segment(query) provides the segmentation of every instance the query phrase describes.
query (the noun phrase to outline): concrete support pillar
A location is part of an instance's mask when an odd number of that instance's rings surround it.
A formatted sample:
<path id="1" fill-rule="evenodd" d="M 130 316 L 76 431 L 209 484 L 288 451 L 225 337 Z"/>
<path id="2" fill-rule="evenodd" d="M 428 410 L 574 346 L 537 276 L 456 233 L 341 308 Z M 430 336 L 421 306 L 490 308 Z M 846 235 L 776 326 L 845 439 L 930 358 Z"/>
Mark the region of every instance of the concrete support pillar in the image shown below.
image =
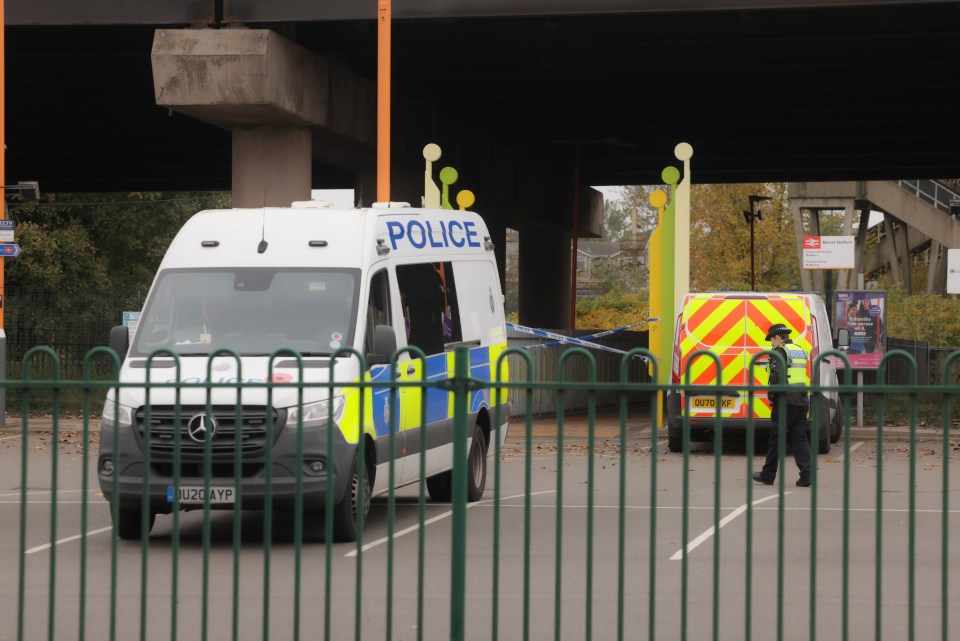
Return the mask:
<path id="1" fill-rule="evenodd" d="M 524 325 L 541 328 L 561 329 L 569 327 L 571 234 L 569 230 L 554 228 L 531 228 L 520 230 L 519 265 L 519 322 Z"/>
<path id="2" fill-rule="evenodd" d="M 844 216 L 842 232 L 842 236 L 852 236 L 853 218 L 856 207 L 855 202 L 852 198 L 844 208 Z M 850 280 L 851 274 L 855 272 L 851 270 L 839 270 L 838 274 L 837 289 L 841 290 L 850 288 Z"/>
<path id="3" fill-rule="evenodd" d="M 820 209 L 810 209 L 811 214 L 810 217 L 811 227 L 810 231 L 811 235 L 816 236 L 821 235 L 820 222 Z M 817 270 L 813 272 L 813 286 L 816 291 L 822 294 L 826 293 L 824 282 L 824 270 Z"/>
<path id="4" fill-rule="evenodd" d="M 899 252 L 901 263 L 901 271 L 904 282 L 904 289 L 908 294 L 912 294 L 912 280 L 911 259 L 909 235 L 909 228 L 906 224 L 902 224 L 900 233 L 897 234 L 898 254 Z"/>
<path id="5" fill-rule="evenodd" d="M 886 248 L 886 259 L 890 266 L 891 284 L 896 285 L 902 283 L 900 275 L 899 262 L 897 256 L 896 235 L 893 217 L 885 213 L 884 216 L 884 223 L 886 234 L 886 238 L 885 242 Z"/>
<path id="6" fill-rule="evenodd" d="M 791 208 L 793 216 L 795 237 L 798 250 L 797 258 L 799 265 L 802 291 L 808 292 L 812 291 L 812 286 L 810 274 L 808 270 L 803 269 L 803 255 L 802 251 L 803 243 L 803 238 L 806 234 L 803 222 L 803 211 L 796 199 L 791 199 Z"/>
<path id="7" fill-rule="evenodd" d="M 303 127 L 285 127 L 259 126 L 234 129 L 232 151 L 233 207 L 289 207 L 292 201 L 311 199 L 311 183 L 312 136 L 310 129 Z"/>
<path id="8" fill-rule="evenodd" d="M 933 239 L 929 252 L 927 275 L 926 293 L 930 294 L 934 293 L 936 284 L 937 275 L 939 271 L 941 244 Z"/>
<path id="9" fill-rule="evenodd" d="M 324 157 L 337 153 L 365 158 L 376 139 L 372 84 L 272 31 L 259 29 L 159 29 L 155 33 L 151 56 L 156 104 L 232 131 L 233 139 L 233 194 L 235 207 L 288 206 L 292 201 L 310 199 L 311 167 L 314 152 Z"/>
<path id="10" fill-rule="evenodd" d="M 859 275 L 863 273 L 863 262 L 864 252 L 869 225 L 870 209 L 866 206 L 860 210 L 859 218 L 858 229 L 855 241 L 855 266 L 854 273 Z M 850 288 L 860 288 L 859 281 L 859 277 L 856 281 L 849 283 Z"/>

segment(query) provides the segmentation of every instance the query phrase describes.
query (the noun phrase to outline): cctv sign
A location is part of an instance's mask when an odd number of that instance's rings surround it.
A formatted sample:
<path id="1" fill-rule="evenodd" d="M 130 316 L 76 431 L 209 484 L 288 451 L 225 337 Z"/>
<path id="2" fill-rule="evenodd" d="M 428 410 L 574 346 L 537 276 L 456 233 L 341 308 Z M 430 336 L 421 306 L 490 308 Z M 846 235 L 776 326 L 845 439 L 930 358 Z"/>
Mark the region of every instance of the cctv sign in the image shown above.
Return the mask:
<path id="1" fill-rule="evenodd" d="M 854 269 L 854 254 L 855 240 L 853 236 L 805 236 L 803 240 L 803 268 L 812 270 L 841 269 Z"/>
<path id="2" fill-rule="evenodd" d="M 960 294 L 960 249 L 947 249 L 947 267 L 946 292 L 950 294 Z"/>

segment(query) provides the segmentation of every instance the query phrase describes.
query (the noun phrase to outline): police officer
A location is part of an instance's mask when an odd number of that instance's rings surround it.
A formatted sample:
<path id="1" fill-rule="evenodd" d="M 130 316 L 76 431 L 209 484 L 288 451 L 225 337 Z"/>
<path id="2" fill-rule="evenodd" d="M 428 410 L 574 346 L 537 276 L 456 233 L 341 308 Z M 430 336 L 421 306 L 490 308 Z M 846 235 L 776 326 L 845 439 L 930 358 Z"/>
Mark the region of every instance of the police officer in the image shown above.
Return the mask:
<path id="1" fill-rule="evenodd" d="M 786 429 L 791 441 L 794 458 L 800 473 L 796 485 L 802 487 L 810 487 L 810 445 L 806 433 L 807 421 L 809 377 L 807 371 L 808 355 L 805 350 L 790 341 L 791 330 L 783 322 L 770 326 L 765 339 L 771 342 L 773 350 L 779 351 L 786 364 L 786 375 L 781 371 L 782 365 L 772 354 L 768 362 L 769 384 L 774 385 L 786 381 L 793 389 L 785 394 L 783 399 L 779 399 L 778 394 L 768 393 L 772 406 L 771 419 L 772 426 L 765 463 L 761 471 L 753 474 L 754 481 L 772 486 L 776 477 L 779 461 L 778 450 L 779 414 L 782 405 L 786 412 Z"/>

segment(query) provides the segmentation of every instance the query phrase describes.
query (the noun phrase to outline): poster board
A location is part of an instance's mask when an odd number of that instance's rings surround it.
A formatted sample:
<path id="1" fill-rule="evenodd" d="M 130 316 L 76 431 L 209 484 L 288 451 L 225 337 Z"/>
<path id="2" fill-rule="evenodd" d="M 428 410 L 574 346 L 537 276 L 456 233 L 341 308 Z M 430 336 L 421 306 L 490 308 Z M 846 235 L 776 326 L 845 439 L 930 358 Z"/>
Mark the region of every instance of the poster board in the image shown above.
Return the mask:
<path id="1" fill-rule="evenodd" d="M 887 327 L 887 293 L 883 291 L 853 290 L 836 291 L 833 319 L 835 332 L 842 328 L 848 329 L 850 333 L 850 345 L 846 353 L 852 369 L 877 369 L 886 349 Z M 838 361 L 837 366 L 843 367 L 843 363 Z"/>

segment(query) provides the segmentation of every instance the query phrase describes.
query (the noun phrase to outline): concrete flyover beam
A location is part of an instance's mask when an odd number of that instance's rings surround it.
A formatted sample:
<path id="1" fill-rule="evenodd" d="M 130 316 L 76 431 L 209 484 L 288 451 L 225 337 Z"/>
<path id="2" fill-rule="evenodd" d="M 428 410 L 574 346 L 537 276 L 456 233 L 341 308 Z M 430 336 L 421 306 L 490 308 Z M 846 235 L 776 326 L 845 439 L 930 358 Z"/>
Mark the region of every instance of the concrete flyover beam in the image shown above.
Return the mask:
<path id="1" fill-rule="evenodd" d="M 846 181 L 842 182 L 790 183 L 788 187 L 792 204 L 803 208 L 843 209 L 843 203 L 854 198 L 858 208 L 884 211 L 888 229 L 894 220 L 904 227 L 903 238 L 898 240 L 899 245 L 894 249 L 883 246 L 875 248 L 873 252 L 865 252 L 862 245 L 865 235 L 858 234 L 857 253 L 863 257 L 858 262 L 858 270 L 866 274 L 875 273 L 888 265 L 897 282 L 904 263 L 913 252 L 924 250 L 931 246 L 931 240 L 935 239 L 946 248 L 960 248 L 960 223 L 942 211 L 920 199 L 898 185 L 896 181 Z M 898 258 L 900 265 L 890 264 L 891 251 Z"/>
<path id="2" fill-rule="evenodd" d="M 327 145 L 346 157 L 351 152 L 364 152 L 375 145 L 375 91 L 371 83 L 332 64 L 327 60 L 269 30 L 243 29 L 198 30 L 194 29 L 159 29 L 155 33 L 151 55 L 157 104 L 233 132 L 233 198 L 235 207 L 288 206 L 292 201 L 310 199 L 313 150 L 315 145 Z"/>
<path id="3" fill-rule="evenodd" d="M 271 31 L 256 29 L 157 29 L 151 54 L 156 103 L 233 132 L 233 202 L 236 207 L 287 206 L 291 201 L 310 199 L 312 160 L 353 173 L 358 199 L 368 206 L 375 191 L 376 93 L 373 84 Z M 432 178 L 446 165 L 456 167 L 459 178 L 450 188 L 450 201 L 463 188 L 476 193 L 476 210 L 486 218 L 496 238 L 505 238 L 506 227 L 524 230 L 526 254 L 520 283 L 530 302 L 521 308 L 521 321 L 563 328 L 569 320 L 570 239 L 575 217 L 578 237 L 596 237 L 602 234 L 603 201 L 602 194 L 583 185 L 575 189 L 576 159 L 571 150 L 548 163 L 534 161 L 455 120 L 408 101 L 394 100 L 392 154 L 391 199 L 420 206 L 424 182 L 422 151 L 427 143 L 439 143 L 443 153 Z"/>
<path id="4" fill-rule="evenodd" d="M 881 210 L 891 213 L 910 227 L 918 231 L 928 238 L 935 238 L 946 248 L 960 248 L 960 223 L 948 214 L 927 203 L 899 186 L 893 181 L 869 181 L 865 183 L 866 189 L 866 197 Z"/>
<path id="5" fill-rule="evenodd" d="M 375 143 L 375 112 L 356 108 L 374 104 L 374 89 L 369 81 L 334 67 L 328 60 L 270 30 L 254 29 L 197 30 L 193 29 L 158 29 L 155 34 L 151 55 L 156 103 L 226 129 L 257 125 L 319 127 L 369 146 Z M 337 102 L 340 96 L 347 97 L 344 103 Z"/>

